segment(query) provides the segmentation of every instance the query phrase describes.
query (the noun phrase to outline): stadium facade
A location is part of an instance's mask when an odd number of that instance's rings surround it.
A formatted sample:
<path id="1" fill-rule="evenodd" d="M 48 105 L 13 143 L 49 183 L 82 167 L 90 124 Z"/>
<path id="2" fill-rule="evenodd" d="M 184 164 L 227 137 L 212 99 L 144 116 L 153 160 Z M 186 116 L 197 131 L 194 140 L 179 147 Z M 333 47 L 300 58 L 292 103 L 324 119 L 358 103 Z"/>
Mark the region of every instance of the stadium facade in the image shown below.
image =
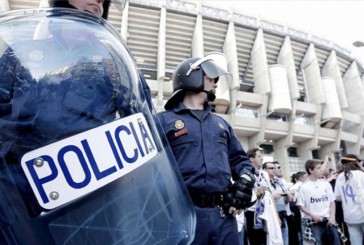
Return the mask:
<path id="1" fill-rule="evenodd" d="M 230 85 L 223 81 L 219 82 L 219 88 L 228 87 L 228 93 L 218 92 L 217 99 L 214 103 L 217 113 L 231 123 L 245 149 L 253 147 L 262 147 L 266 159 L 274 159 L 281 163 L 284 175 L 288 179 L 291 173 L 304 169 L 304 162 L 308 159 L 322 159 L 327 155 L 336 160 L 344 153 L 354 153 L 364 156 L 364 140 L 363 136 L 364 122 L 364 84 L 363 67 L 348 51 L 336 45 L 330 41 L 290 27 L 239 13 L 234 10 L 225 10 L 203 5 L 198 1 L 156 0 L 129 0 L 123 12 L 118 12 L 114 6 L 110 8 L 109 21 L 120 33 L 126 41 L 140 68 L 145 75 L 150 86 L 156 110 L 161 111 L 165 102 L 172 93 L 172 73 L 179 62 L 189 57 L 199 57 L 207 53 L 215 51 L 223 52 L 228 58 L 228 67 L 233 76 L 233 81 Z M 0 11 L 42 7 L 47 7 L 47 0 L 1 0 Z"/>

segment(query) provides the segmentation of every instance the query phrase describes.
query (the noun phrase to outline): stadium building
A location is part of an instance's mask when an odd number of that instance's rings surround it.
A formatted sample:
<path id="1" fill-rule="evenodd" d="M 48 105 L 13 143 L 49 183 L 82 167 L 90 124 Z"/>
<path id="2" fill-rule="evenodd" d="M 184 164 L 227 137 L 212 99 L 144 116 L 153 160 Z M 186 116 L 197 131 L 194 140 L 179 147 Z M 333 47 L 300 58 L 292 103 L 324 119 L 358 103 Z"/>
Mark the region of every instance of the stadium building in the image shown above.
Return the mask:
<path id="1" fill-rule="evenodd" d="M 284 175 L 287 179 L 294 172 L 304 169 L 304 162 L 308 159 L 323 159 L 327 155 L 336 160 L 344 153 L 354 153 L 364 156 L 364 140 L 363 136 L 364 122 L 364 71 L 362 65 L 346 50 L 336 45 L 330 41 L 290 27 L 249 16 L 230 10 L 224 10 L 204 5 L 196 1 L 157 0 L 129 0 L 123 12 L 118 12 L 114 6 L 110 8 L 109 21 L 123 36 L 150 86 L 156 110 L 161 111 L 165 102 L 172 93 L 172 74 L 178 63 L 189 57 L 198 57 L 213 51 L 223 52 L 227 56 L 229 69 L 233 76 L 233 81 L 230 85 L 219 81 L 219 89 L 227 85 L 229 93 L 218 93 L 215 103 L 217 113 L 230 122 L 245 149 L 259 146 L 263 149 L 265 160 L 274 159 L 281 163 Z M 42 7 L 47 7 L 47 0 L 1 0 L 0 11 Z"/>

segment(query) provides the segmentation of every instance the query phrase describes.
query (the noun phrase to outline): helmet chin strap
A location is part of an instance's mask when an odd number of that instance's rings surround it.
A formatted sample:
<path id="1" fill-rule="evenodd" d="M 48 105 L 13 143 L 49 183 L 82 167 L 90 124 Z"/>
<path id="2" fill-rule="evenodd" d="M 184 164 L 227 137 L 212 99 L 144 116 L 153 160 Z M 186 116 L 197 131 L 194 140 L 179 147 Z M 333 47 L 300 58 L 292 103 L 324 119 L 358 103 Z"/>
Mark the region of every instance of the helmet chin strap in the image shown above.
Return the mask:
<path id="1" fill-rule="evenodd" d="M 209 101 L 213 102 L 216 98 L 216 95 L 212 92 L 210 91 L 202 90 L 203 93 L 204 91 L 207 95 L 208 102 Z"/>

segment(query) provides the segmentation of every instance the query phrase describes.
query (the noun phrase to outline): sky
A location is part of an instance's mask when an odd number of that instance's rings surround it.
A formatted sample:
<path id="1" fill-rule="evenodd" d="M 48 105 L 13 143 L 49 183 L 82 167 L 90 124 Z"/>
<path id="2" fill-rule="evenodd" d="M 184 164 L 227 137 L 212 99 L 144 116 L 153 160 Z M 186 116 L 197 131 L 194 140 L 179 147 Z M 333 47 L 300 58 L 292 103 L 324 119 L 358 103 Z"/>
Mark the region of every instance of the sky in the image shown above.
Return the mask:
<path id="1" fill-rule="evenodd" d="M 297 0 L 238 0 L 231 1 L 211 0 L 201 0 L 203 4 L 214 6 L 220 8 L 228 8 L 233 7 L 236 12 L 271 21 L 279 24 L 283 24 L 296 29 L 305 31 L 321 38 L 329 40 L 350 51 L 354 56 L 363 61 L 364 59 L 364 47 L 359 48 L 353 46 L 353 42 L 359 40 L 364 42 L 364 0 L 338 0 L 334 1 L 330 0 L 307 0 L 303 1 Z"/>

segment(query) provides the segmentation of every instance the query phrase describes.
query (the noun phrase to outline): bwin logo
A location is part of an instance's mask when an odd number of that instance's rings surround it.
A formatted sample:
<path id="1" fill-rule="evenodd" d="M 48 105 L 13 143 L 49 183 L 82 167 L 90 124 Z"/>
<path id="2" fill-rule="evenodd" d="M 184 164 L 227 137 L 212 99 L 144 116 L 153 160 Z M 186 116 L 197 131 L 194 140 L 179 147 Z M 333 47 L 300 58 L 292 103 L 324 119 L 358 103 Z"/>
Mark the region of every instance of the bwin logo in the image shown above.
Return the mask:
<path id="1" fill-rule="evenodd" d="M 323 195 L 322 197 L 316 198 L 311 197 L 310 199 L 310 203 L 316 203 L 323 202 L 327 202 L 329 199 L 327 195 Z"/>

